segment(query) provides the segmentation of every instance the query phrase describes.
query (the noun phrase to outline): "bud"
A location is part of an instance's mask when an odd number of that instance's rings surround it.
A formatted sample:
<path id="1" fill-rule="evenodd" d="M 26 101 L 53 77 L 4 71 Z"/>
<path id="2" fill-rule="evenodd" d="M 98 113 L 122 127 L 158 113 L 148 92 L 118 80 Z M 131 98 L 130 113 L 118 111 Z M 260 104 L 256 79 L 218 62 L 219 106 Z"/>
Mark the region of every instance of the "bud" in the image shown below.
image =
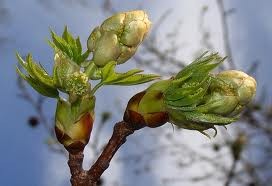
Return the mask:
<path id="1" fill-rule="evenodd" d="M 89 91 L 90 87 L 89 80 L 86 74 L 80 71 L 80 66 L 77 65 L 77 64 L 66 57 L 61 53 L 56 53 L 55 56 L 54 61 L 55 59 L 53 74 L 53 79 L 55 84 L 58 88 L 59 89 L 71 95 L 75 95 L 80 96 L 85 94 Z"/>
<path id="2" fill-rule="evenodd" d="M 88 78 L 84 73 L 80 72 L 74 72 L 74 73 L 68 76 L 66 82 L 66 90 L 71 94 L 78 95 L 80 96 L 86 94 L 90 89 L 90 85 L 88 81 Z"/>
<path id="3" fill-rule="evenodd" d="M 131 98 L 127 106 L 123 120 L 140 128 L 146 126 L 153 127 L 157 127 L 162 125 L 168 121 L 177 126 L 185 129 L 196 130 L 209 137 L 203 130 L 213 129 L 217 132 L 215 125 L 226 125 L 237 120 L 242 108 L 248 104 L 255 95 L 256 87 L 256 82 L 253 78 L 242 72 L 236 71 L 225 71 L 215 75 L 210 73 L 213 69 L 223 62 L 224 58 L 222 58 L 216 54 L 207 55 L 203 54 L 192 63 L 179 72 L 176 76 L 170 79 L 157 82 L 144 91 L 137 94 Z"/>
<path id="4" fill-rule="evenodd" d="M 153 128 L 158 127 L 164 124 L 168 121 L 168 114 L 165 109 L 165 107 L 163 101 L 163 91 L 168 87 L 171 80 L 162 80 L 151 85 L 149 88 L 142 92 L 138 93 L 131 98 L 128 103 L 127 106 L 124 116 L 124 120 L 134 126 L 134 128 L 139 129 L 146 126 Z"/>
<path id="5" fill-rule="evenodd" d="M 226 116 L 235 116 L 239 114 L 246 105 L 250 103 L 251 100 L 255 97 L 256 89 L 256 83 L 255 79 L 243 72 L 235 70 L 228 70 L 220 73 L 215 76 L 216 80 L 212 82 L 210 89 L 213 93 L 208 99 L 206 105 L 209 105 L 209 109 L 207 106 L 208 111 L 216 114 L 220 114 Z"/>
<path id="6" fill-rule="evenodd" d="M 116 14 L 104 21 L 100 27 L 96 27 L 89 36 L 87 46 L 89 51 L 93 52 L 93 60 L 97 66 L 104 66 L 107 62 L 111 61 L 115 61 L 119 64 L 124 63 L 134 55 L 138 47 L 144 39 L 149 31 L 151 22 L 150 22 L 146 13 L 142 11 L 136 10 L 138 11 L 133 11 L 121 13 Z"/>
<path id="7" fill-rule="evenodd" d="M 214 125 L 225 125 L 236 121 L 243 108 L 253 99 L 256 91 L 256 82 L 253 78 L 242 72 L 238 71 L 224 71 L 216 75 L 210 74 L 210 71 L 220 64 L 224 59 L 219 57 L 217 54 L 212 54 L 205 57 L 204 55 L 199 58 L 182 70 L 174 79 L 172 84 L 165 93 L 165 101 L 167 109 L 169 113 L 170 121 L 174 124 L 182 128 L 193 130 L 197 130 L 208 136 L 203 130 L 210 129 L 210 128 L 215 130 L 215 136 L 217 131 Z"/>
<path id="8" fill-rule="evenodd" d="M 64 145 L 65 148 L 71 153 L 75 153 L 81 151 L 83 151 L 89 140 L 93 125 L 94 117 L 94 110 L 93 112 L 95 102 L 95 98 L 87 95 L 77 99 L 77 100 L 72 103 L 69 102 L 60 98 L 58 101 L 57 106 L 55 118 L 55 128 L 56 136 L 59 142 Z"/>
<path id="9" fill-rule="evenodd" d="M 75 63 L 59 52 L 55 54 L 54 59 L 53 78 L 55 85 L 61 90 L 66 91 L 65 84 L 66 81 L 68 77 L 69 76 L 75 72 L 79 72 L 80 71 L 80 67 Z"/>

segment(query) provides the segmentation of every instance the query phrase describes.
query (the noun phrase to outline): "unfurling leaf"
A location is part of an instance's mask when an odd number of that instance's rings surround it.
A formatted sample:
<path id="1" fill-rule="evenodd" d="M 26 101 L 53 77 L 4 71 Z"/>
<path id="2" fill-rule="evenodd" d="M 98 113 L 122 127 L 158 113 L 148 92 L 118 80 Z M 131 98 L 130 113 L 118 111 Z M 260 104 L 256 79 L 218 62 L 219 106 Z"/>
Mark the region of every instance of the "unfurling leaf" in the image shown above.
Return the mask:
<path id="1" fill-rule="evenodd" d="M 47 74 L 43 67 L 34 62 L 31 55 L 27 55 L 26 60 L 26 61 L 22 59 L 22 57 L 17 53 L 16 55 L 19 63 L 24 70 L 25 70 L 27 74 L 25 74 L 17 67 L 16 71 L 20 76 L 22 78 L 28 82 L 36 91 L 43 95 L 48 97 L 57 98 L 59 94 L 57 88 L 56 88 L 52 77 Z"/>
<path id="2" fill-rule="evenodd" d="M 71 60 L 78 64 L 79 65 L 85 61 L 88 57 L 90 52 L 88 49 L 86 52 L 82 53 L 82 46 L 79 37 L 75 38 L 72 35 L 68 30 L 67 26 L 66 26 L 62 35 L 62 37 L 58 36 L 55 32 L 51 30 L 51 33 L 52 41 L 48 41 L 50 45 L 50 46 L 54 48 L 56 52 L 61 52 L 65 55 Z"/>
<path id="3" fill-rule="evenodd" d="M 124 73 L 119 73 L 115 72 L 116 62 L 112 61 L 113 62 L 110 62 L 102 68 L 101 73 L 102 79 L 102 83 L 106 85 L 133 85 L 145 83 L 159 78 L 160 76 L 153 74 L 138 74 L 143 71 L 138 69 L 133 69 L 128 71 Z"/>

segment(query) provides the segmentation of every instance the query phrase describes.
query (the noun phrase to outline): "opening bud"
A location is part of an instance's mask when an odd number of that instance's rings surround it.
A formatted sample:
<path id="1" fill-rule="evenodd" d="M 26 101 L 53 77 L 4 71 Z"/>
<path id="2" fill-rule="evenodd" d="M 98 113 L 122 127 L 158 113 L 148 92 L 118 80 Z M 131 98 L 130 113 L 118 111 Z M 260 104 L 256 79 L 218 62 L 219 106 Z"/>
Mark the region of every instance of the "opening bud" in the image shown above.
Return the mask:
<path id="1" fill-rule="evenodd" d="M 56 53 L 54 59 L 54 61 L 53 78 L 55 85 L 61 90 L 67 92 L 66 87 L 65 88 L 67 78 L 74 73 L 80 71 L 80 67 L 74 62 L 69 59 L 61 53 Z"/>
<path id="2" fill-rule="evenodd" d="M 216 114 L 220 114 L 226 116 L 235 116 L 239 115 L 245 106 L 250 103 L 251 100 L 255 97 L 256 91 L 256 83 L 255 79 L 243 72 L 235 70 L 227 70 L 220 73 L 216 75 L 214 80 L 211 84 L 210 89 L 211 95 L 207 96 L 207 100 L 206 104 L 201 108 L 207 112 L 212 112 Z"/>
<path id="3" fill-rule="evenodd" d="M 165 80 L 154 83 L 149 88 L 142 92 L 138 93 L 131 98 L 128 103 L 127 106 L 124 116 L 124 120 L 134 126 L 134 128 L 138 129 L 142 128 L 146 126 L 153 128 L 161 126 L 167 122 L 169 121 L 168 113 L 166 112 L 163 100 L 163 92 L 169 84 L 171 82 L 168 80 Z"/>
<path id="4" fill-rule="evenodd" d="M 70 102 L 59 98 L 57 105 L 55 123 L 55 128 L 56 136 L 59 142 L 64 145 L 65 148 L 71 153 L 75 153 L 83 150 L 87 144 L 89 140 L 93 125 L 94 117 L 94 110 L 93 112 L 95 102 L 95 98 L 88 95 L 79 98 L 71 104 Z"/>
<path id="5" fill-rule="evenodd" d="M 74 94 L 80 96 L 86 94 L 90 89 L 90 85 L 88 81 L 89 80 L 87 76 L 84 73 L 80 72 L 75 72 L 67 77 L 66 85 L 66 89 L 69 93 Z"/>
<path id="6" fill-rule="evenodd" d="M 197 130 L 205 135 L 209 137 L 203 130 L 214 129 L 216 136 L 217 132 L 215 125 L 226 125 L 236 121 L 243 108 L 253 99 L 256 91 L 256 82 L 254 79 L 243 72 L 232 70 L 228 71 L 224 71 L 216 75 L 210 73 L 213 69 L 223 62 L 224 58 L 222 58 L 216 54 L 212 54 L 205 56 L 206 52 L 182 70 L 174 77 L 171 84 L 164 94 L 164 100 L 171 123 L 177 125 L 178 127 L 193 130 Z"/>
<path id="7" fill-rule="evenodd" d="M 137 11 L 132 11 L 120 13 L 116 14 L 109 18 L 104 21 L 100 27 L 96 27 L 89 36 L 87 46 L 89 51 L 93 52 L 93 60 L 97 66 L 103 66 L 107 63 L 111 61 L 116 61 L 118 65 L 125 62 L 133 56 L 139 46 L 146 36 L 150 28 L 151 23 L 149 20 L 147 15 L 144 11 L 136 10 Z"/>

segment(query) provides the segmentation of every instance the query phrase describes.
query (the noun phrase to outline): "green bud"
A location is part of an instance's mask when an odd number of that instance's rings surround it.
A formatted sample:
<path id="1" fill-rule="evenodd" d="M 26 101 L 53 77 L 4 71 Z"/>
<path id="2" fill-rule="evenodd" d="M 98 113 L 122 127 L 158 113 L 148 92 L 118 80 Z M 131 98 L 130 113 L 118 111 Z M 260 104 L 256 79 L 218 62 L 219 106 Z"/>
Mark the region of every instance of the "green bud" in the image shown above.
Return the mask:
<path id="1" fill-rule="evenodd" d="M 157 127 L 162 125 L 168 121 L 177 126 L 185 129 L 196 130 L 209 137 L 203 130 L 213 129 L 217 132 L 215 125 L 226 125 L 237 120 L 239 115 L 244 107 L 253 99 L 256 89 L 256 82 L 253 78 L 242 72 L 238 71 L 224 71 L 216 75 L 210 73 L 213 69 L 223 62 L 224 58 L 222 58 L 216 54 L 205 55 L 205 53 L 183 69 L 174 77 L 168 80 L 162 80 L 151 85 L 148 89 L 133 96 L 128 103 L 124 117 L 124 121 L 128 122 L 139 128 L 146 126 L 153 127 Z"/>
<path id="2" fill-rule="evenodd" d="M 94 117 L 94 111 L 95 98 L 87 95 L 77 99 L 77 100 L 72 103 L 68 101 L 64 100 L 60 98 L 58 101 L 56 110 L 55 121 L 55 128 L 56 136 L 59 142 L 64 145 L 64 146 L 69 152 L 74 153 L 78 152 L 83 150 L 89 140 L 93 125 Z"/>
<path id="3" fill-rule="evenodd" d="M 74 72 L 74 73 L 68 76 L 67 78 L 66 85 L 66 90 L 70 93 L 68 94 L 72 94 L 80 96 L 86 94 L 90 89 L 90 85 L 88 81 L 88 78 L 84 73 L 80 72 Z"/>
<path id="4" fill-rule="evenodd" d="M 153 84 L 148 88 L 145 91 L 138 93 L 131 98 L 128 103 L 127 106 L 124 116 L 124 121 L 128 122 L 129 123 L 137 129 L 147 126 L 153 128 L 158 127 L 164 124 L 168 121 L 168 114 L 165 109 L 165 106 L 163 100 L 163 94 L 164 90 L 168 87 L 171 80 L 163 80 Z"/>
<path id="5" fill-rule="evenodd" d="M 96 27 L 89 36 L 87 46 L 89 51 L 93 52 L 93 60 L 97 66 L 104 66 L 107 62 L 112 61 L 116 61 L 119 65 L 125 62 L 133 56 L 136 51 L 138 47 L 144 39 L 148 32 L 149 31 L 151 22 L 149 21 L 146 13 L 142 11 L 136 10 L 138 11 L 133 11 L 121 13 L 116 14 L 104 21 L 100 27 Z"/>
<path id="6" fill-rule="evenodd" d="M 54 62 L 53 75 L 54 84 L 61 90 L 65 92 L 68 92 L 70 88 L 71 87 L 68 87 L 68 91 L 66 85 L 67 80 L 70 76 L 76 72 L 80 73 L 80 67 L 75 63 L 66 57 L 61 53 L 56 53 L 54 58 L 55 64 Z"/>
<path id="7" fill-rule="evenodd" d="M 202 112 L 208 112 L 225 116 L 229 116 L 231 117 L 239 115 L 245 106 L 250 103 L 250 101 L 254 98 L 256 91 L 256 83 L 255 79 L 243 72 L 234 70 L 227 70 L 229 71 L 224 71 L 216 75 L 214 80 L 211 84 L 210 89 L 211 94 L 207 95 L 207 99 L 206 103 L 199 108 Z"/>
<path id="8" fill-rule="evenodd" d="M 216 130 L 215 125 L 226 125 L 237 120 L 239 115 L 244 107 L 253 99 L 256 89 L 256 82 L 253 78 L 242 72 L 238 71 L 225 71 L 215 75 L 209 73 L 225 59 L 216 54 L 206 55 L 204 54 L 198 58 L 192 63 L 179 72 L 173 80 L 171 84 L 164 94 L 164 101 L 167 109 L 166 109 L 169 114 L 170 122 L 178 126 L 178 127 L 192 130 L 196 130 L 208 136 L 203 130 L 214 129 L 216 134 Z"/>
<path id="9" fill-rule="evenodd" d="M 224 71 L 218 74 L 216 77 L 221 79 L 222 80 L 226 83 L 229 84 L 232 89 L 236 93 L 234 93 L 237 97 L 239 104 L 243 106 L 248 104 L 255 96 L 256 92 L 256 88 L 257 84 L 254 78 L 250 76 L 243 72 L 235 70 L 227 70 L 229 71 Z"/>

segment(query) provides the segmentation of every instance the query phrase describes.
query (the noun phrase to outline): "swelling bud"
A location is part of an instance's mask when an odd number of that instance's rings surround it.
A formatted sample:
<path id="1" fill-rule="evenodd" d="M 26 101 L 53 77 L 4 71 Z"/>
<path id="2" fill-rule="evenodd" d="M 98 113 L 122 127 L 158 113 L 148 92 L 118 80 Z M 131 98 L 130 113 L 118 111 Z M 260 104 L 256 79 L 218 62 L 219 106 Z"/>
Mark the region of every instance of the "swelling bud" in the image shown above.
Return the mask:
<path id="1" fill-rule="evenodd" d="M 116 14 L 109 18 L 104 21 L 101 26 L 95 28 L 90 35 L 88 39 L 87 46 L 89 51 L 93 52 L 93 60 L 96 65 L 101 67 L 105 66 L 108 62 L 112 61 L 116 61 L 118 65 L 125 62 L 132 57 L 135 53 L 138 47 L 146 36 L 150 28 L 151 23 L 149 20 L 147 15 L 144 11 L 136 10 L 137 11 L 132 11 L 120 13 Z"/>
<path id="2" fill-rule="evenodd" d="M 145 127 L 145 126 L 153 128 L 161 126 L 167 122 L 168 122 L 169 118 L 168 114 L 165 108 L 163 97 L 163 93 L 166 88 L 168 87 L 171 80 L 163 80 L 153 84 L 148 88 L 145 91 L 138 93 L 131 98 L 128 103 L 127 106 L 124 116 L 124 121 L 125 121 L 131 124 L 134 128 L 139 129 Z"/>
<path id="3" fill-rule="evenodd" d="M 71 153 L 76 153 L 82 151 L 89 141 L 90 135 L 92 130 L 94 118 L 94 108 L 95 98 L 88 95 L 80 98 L 73 102 L 67 101 L 60 98 L 58 101 L 56 110 L 55 121 L 55 128 L 56 136 L 59 142 Z"/>

